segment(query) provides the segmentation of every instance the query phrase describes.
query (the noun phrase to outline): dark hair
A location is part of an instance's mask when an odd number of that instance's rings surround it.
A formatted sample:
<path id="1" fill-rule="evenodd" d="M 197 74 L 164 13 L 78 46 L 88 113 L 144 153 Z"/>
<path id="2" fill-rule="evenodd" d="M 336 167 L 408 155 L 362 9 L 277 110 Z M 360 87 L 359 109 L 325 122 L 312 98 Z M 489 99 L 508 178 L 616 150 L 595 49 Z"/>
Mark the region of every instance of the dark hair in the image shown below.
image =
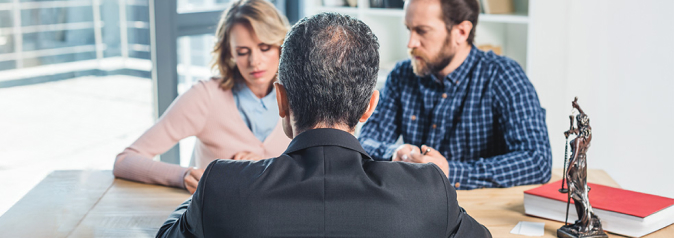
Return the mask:
<path id="1" fill-rule="evenodd" d="M 445 23 L 448 30 L 455 24 L 459 24 L 464 21 L 468 21 L 472 23 L 473 27 L 467 39 L 468 44 L 473 44 L 476 28 L 478 21 L 478 17 L 480 10 L 479 4 L 477 0 L 440 0 L 443 14 L 443 19 Z"/>
<path id="2" fill-rule="evenodd" d="M 376 37 L 367 25 L 361 21 L 353 18 L 335 13 L 321 13 L 301 20 L 293 26 L 287 35 L 282 48 L 279 67 L 278 80 L 286 88 L 290 109 L 293 113 L 297 130 L 304 131 L 312 128 L 320 124 L 331 125 L 346 125 L 353 130 L 367 107 L 376 83 L 379 66 L 379 44 Z"/>

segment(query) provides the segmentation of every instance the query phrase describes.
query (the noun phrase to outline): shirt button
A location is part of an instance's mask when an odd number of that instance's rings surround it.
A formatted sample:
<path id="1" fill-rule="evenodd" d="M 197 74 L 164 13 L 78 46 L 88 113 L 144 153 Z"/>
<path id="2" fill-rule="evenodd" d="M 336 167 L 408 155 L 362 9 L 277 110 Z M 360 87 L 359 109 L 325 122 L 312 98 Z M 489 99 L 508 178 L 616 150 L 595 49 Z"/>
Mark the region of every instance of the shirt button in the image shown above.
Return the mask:
<path id="1" fill-rule="evenodd" d="M 454 186 L 456 187 L 454 188 L 459 188 L 460 187 L 460 183 L 458 182 L 456 182 Z"/>
<path id="2" fill-rule="evenodd" d="M 414 115 L 412 115 L 411 118 L 411 120 L 414 120 L 412 121 L 416 120 L 416 116 Z"/>
<path id="3" fill-rule="evenodd" d="M 447 94 L 445 93 L 443 93 L 442 96 L 442 98 L 447 98 Z"/>
<path id="4" fill-rule="evenodd" d="M 460 82 L 457 80 L 454 82 L 457 84 Z"/>
<path id="5" fill-rule="evenodd" d="M 433 129 L 436 129 L 437 127 L 436 123 L 435 125 L 434 123 L 432 126 Z"/>

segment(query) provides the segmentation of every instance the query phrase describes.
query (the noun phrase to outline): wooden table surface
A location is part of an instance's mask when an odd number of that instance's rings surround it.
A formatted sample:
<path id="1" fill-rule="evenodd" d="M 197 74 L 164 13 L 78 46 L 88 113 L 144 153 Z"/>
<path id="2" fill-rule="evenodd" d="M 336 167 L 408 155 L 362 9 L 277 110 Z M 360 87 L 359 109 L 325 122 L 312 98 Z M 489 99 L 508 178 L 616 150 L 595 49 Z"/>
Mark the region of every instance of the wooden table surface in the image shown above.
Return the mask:
<path id="1" fill-rule="evenodd" d="M 172 211 L 190 195 L 184 190 L 138 183 L 114 178 L 111 171 L 91 171 L 72 170 L 68 171 L 55 171 L 50 174 L 3 215 L 0 219 L 1 237 L 153 237 L 158 229 Z M 543 237 L 556 237 L 556 231 L 563 223 L 524 215 L 523 191 L 539 185 L 532 185 L 501 189 L 482 189 L 467 191 L 457 191 L 459 203 L 479 222 L 488 227 L 494 237 L 526 237 L 521 235 L 510 234 L 510 230 L 520 221 L 545 222 L 545 233 Z M 589 182 L 619 187 L 603 170 L 589 170 Z M 674 226 L 671 225 L 645 237 L 674 237 Z M 554 169 L 560 173 L 553 173 L 552 182 L 560 179 L 561 169 Z M 610 233 L 609 237 L 620 237 Z"/>

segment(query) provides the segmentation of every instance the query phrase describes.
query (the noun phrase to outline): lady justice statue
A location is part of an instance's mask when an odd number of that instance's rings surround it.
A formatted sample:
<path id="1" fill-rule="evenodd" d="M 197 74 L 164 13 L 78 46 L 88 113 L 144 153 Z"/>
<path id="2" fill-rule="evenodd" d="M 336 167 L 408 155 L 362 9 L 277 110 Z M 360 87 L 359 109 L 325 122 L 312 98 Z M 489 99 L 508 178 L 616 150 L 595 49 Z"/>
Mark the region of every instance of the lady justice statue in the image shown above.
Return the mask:
<path id="1" fill-rule="evenodd" d="M 590 189 L 587 184 L 587 168 L 586 153 L 590 145 L 592 134 L 589 118 L 578 105 L 576 97 L 572 103 L 573 108 L 577 109 L 579 113 L 576 117 L 576 129 L 572 125 L 570 129 L 564 133 L 567 138 L 571 134 L 575 134 L 578 136 L 570 142 L 572 153 L 566 173 L 566 180 L 569 198 L 574 200 L 574 204 L 578 215 L 578 219 L 575 223 L 562 226 L 557 232 L 557 236 L 565 238 L 586 237 L 608 237 L 603 231 L 599 217 L 594 214 L 588 198 L 588 193 Z M 571 124 L 573 124 L 573 119 L 571 116 Z M 567 204 L 567 212 L 568 210 L 568 202 Z"/>

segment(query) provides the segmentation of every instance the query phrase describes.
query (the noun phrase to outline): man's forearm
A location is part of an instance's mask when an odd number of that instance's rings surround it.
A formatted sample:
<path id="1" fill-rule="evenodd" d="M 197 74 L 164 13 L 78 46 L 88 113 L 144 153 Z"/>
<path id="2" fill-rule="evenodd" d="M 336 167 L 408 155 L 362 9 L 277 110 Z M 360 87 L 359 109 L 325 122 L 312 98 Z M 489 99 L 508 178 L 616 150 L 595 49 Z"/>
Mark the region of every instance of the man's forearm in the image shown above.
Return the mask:
<path id="1" fill-rule="evenodd" d="M 470 189 L 496 187 L 509 187 L 530 184 L 544 183 L 550 180 L 551 172 L 551 155 L 547 154 L 543 151 L 516 151 L 507 154 L 486 158 L 481 158 L 473 162 L 448 161 L 449 165 L 449 174 L 448 178 L 457 189 Z"/>
<path id="2" fill-rule="evenodd" d="M 361 138 L 360 140 L 361 144 L 366 152 L 376 160 L 390 161 L 395 150 L 399 146 L 395 143 L 389 143 L 367 138 Z"/>

